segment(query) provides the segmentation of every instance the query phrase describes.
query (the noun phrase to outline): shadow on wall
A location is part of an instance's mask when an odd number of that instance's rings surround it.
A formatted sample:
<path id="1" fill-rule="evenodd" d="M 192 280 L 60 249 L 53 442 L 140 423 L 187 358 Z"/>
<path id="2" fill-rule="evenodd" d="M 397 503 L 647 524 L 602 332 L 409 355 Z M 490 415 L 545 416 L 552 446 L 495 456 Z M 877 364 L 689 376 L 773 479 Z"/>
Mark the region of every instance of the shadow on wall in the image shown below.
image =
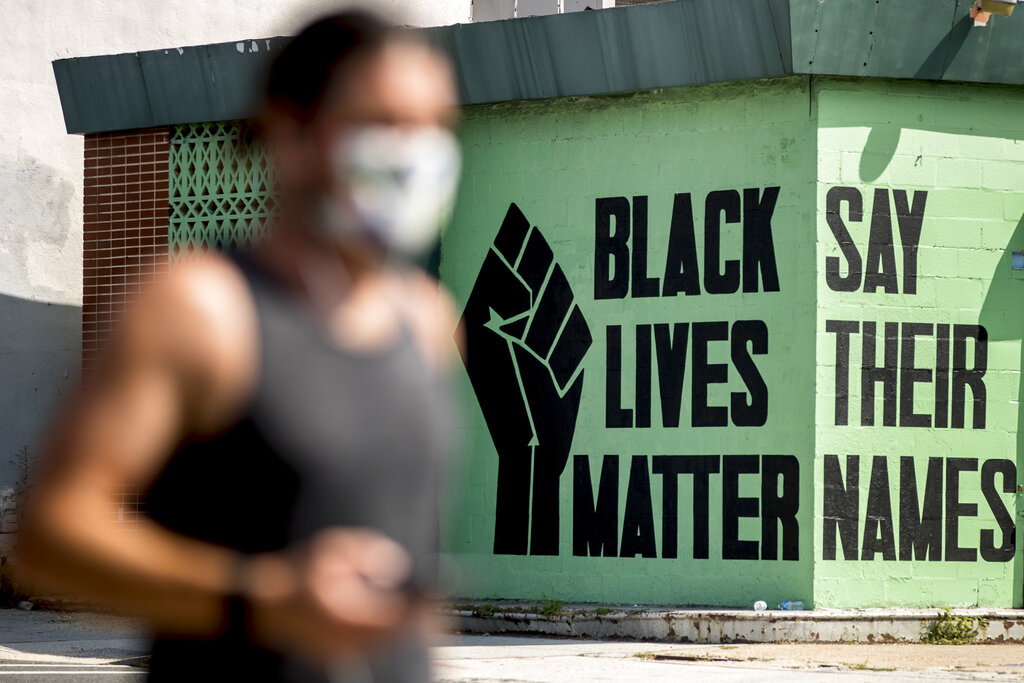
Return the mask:
<path id="1" fill-rule="evenodd" d="M 902 127 L 895 125 L 873 126 L 870 131 L 860 161 L 859 174 L 862 182 L 869 183 L 875 182 L 882 174 L 892 161 L 900 141 Z M 944 73 L 960 52 L 969 37 L 973 22 L 967 15 L 953 23 L 948 33 L 940 40 L 915 74 L 914 78 L 924 80 L 933 79 L 938 74 Z M 991 127 L 986 127 L 982 130 L 957 131 L 961 133 L 984 135 L 991 134 Z M 1009 135 L 1005 130 L 999 133 Z"/>
<path id="2" fill-rule="evenodd" d="M 990 277 L 990 285 L 979 318 L 979 324 L 985 328 L 990 342 L 1009 341 L 1021 341 L 1021 355 L 1019 367 L 1024 371 L 1024 270 L 1013 270 L 1011 266 L 1013 252 L 1024 252 L 1024 216 L 1022 216 L 1009 240 L 996 268 Z M 1024 375 L 1022 373 L 1017 394 L 1018 407 L 1016 445 L 1016 454 L 1005 454 L 1016 463 L 1019 482 L 1024 468 L 1024 382 Z M 1020 591 L 1021 571 L 1021 555 L 1019 549 L 1015 554 L 1015 579 L 1018 584 L 1016 590 Z M 1019 526 L 1020 522 L 1019 509 L 1013 511 L 1014 523 Z M 1019 592 L 1015 598 L 1015 606 L 1021 606 L 1021 598 Z M 988 454 L 997 457 L 1003 454 Z"/>
<path id="3" fill-rule="evenodd" d="M 26 445 L 30 454 L 36 454 L 41 438 L 45 437 L 45 427 L 62 397 L 76 385 L 80 369 L 81 345 L 81 308 L 0 295 L 0 417 L 0 488 L 12 487 L 18 478 L 18 453 Z"/>

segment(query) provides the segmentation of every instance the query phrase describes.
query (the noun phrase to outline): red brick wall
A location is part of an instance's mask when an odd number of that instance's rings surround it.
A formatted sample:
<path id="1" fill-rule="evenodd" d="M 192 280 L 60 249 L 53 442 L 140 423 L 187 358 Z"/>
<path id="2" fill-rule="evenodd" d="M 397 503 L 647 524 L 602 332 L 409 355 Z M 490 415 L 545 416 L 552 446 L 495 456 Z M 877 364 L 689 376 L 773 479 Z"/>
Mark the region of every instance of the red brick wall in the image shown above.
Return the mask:
<path id="1" fill-rule="evenodd" d="M 109 339 L 114 323 L 124 311 L 127 303 L 142 285 L 167 267 L 169 211 L 168 188 L 168 129 L 161 128 L 120 133 L 86 135 L 84 166 L 84 251 L 83 274 L 82 361 L 85 374 L 95 365 L 103 346 Z"/>

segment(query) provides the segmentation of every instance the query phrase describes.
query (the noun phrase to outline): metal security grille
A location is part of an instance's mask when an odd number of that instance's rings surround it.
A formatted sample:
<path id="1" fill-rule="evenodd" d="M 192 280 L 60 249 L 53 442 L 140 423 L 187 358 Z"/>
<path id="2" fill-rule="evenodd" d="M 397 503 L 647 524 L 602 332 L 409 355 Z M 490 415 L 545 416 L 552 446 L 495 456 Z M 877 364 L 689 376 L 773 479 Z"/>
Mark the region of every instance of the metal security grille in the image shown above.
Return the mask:
<path id="1" fill-rule="evenodd" d="M 190 124 L 174 126 L 170 140 L 169 169 L 170 196 L 169 255 L 172 260 L 186 255 L 196 249 L 212 248 L 230 250 L 244 246 L 260 236 L 268 219 L 274 213 L 274 201 L 270 189 L 272 185 L 267 155 L 264 146 L 253 140 L 245 123 L 238 121 Z"/>

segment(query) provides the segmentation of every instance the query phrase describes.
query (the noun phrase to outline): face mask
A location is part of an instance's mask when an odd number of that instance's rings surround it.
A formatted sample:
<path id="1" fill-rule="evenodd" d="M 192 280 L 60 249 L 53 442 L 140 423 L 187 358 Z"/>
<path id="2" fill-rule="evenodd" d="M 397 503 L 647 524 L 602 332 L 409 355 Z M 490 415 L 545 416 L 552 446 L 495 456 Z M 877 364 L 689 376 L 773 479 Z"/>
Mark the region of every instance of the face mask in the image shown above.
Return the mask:
<path id="1" fill-rule="evenodd" d="M 336 241 L 360 240 L 370 242 L 385 252 L 414 257 L 432 246 L 451 211 L 460 171 L 460 156 L 457 142 L 452 132 L 436 127 L 402 128 L 384 125 L 369 125 L 356 128 L 337 142 L 329 153 L 336 191 L 322 202 L 320 224 L 327 236 Z"/>

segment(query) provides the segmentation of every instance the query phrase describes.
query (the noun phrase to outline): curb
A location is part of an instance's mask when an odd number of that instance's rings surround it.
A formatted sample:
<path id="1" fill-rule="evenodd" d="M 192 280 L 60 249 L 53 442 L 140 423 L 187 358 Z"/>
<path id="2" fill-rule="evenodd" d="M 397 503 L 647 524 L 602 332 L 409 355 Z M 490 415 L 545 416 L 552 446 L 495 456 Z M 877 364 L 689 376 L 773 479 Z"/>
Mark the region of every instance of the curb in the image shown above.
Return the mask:
<path id="1" fill-rule="evenodd" d="M 542 614 L 531 606 L 488 603 L 473 601 L 443 610 L 457 622 L 457 628 L 463 633 L 542 635 L 597 639 L 617 639 L 708 644 L 731 643 L 815 642 L 828 643 L 904 643 L 921 642 L 921 636 L 943 611 L 936 609 L 885 609 L 788 611 L 776 610 L 762 611 L 701 608 L 641 607 L 630 609 L 589 605 L 560 606 L 555 613 Z M 952 615 L 986 619 L 988 623 L 974 642 L 983 643 L 1024 642 L 1024 610 L 970 608 L 951 610 Z"/>
<path id="2" fill-rule="evenodd" d="M 46 595 L 44 596 L 31 596 L 24 599 L 32 604 L 32 610 L 38 610 L 62 612 L 83 612 L 110 613 L 104 602 L 75 596 L 59 595 Z"/>

